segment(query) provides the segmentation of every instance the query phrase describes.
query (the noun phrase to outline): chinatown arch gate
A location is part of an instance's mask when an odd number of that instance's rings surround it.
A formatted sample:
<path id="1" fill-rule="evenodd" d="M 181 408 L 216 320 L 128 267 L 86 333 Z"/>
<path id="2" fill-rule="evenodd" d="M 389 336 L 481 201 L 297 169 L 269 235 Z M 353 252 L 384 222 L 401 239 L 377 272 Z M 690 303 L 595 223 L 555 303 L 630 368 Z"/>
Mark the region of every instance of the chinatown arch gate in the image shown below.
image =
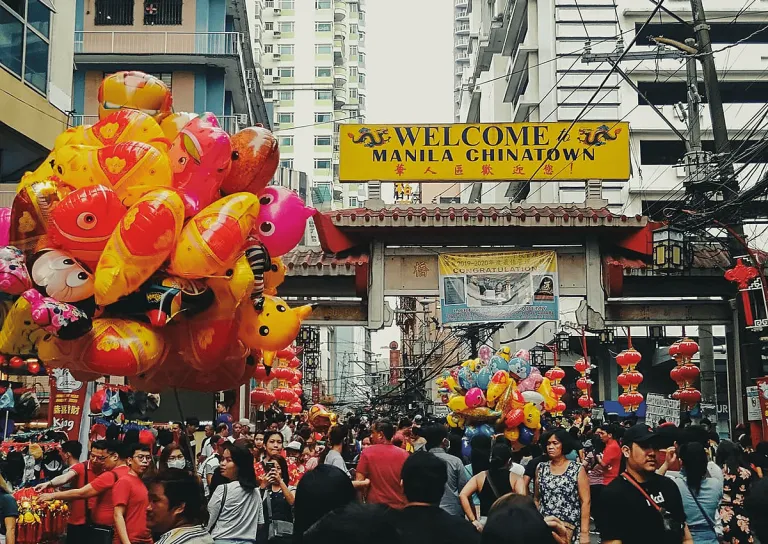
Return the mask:
<path id="1" fill-rule="evenodd" d="M 656 276 L 650 266 L 652 225 L 646 217 L 617 215 L 604 207 L 569 207 L 540 205 L 536 207 L 477 207 L 432 206 L 347 209 L 315 214 L 314 220 L 322 248 L 299 247 L 283 257 L 288 273 L 280 293 L 295 304 L 312 303 L 317 305 L 307 325 L 363 326 L 375 331 L 392 323 L 393 312 L 384 299 L 393 296 L 438 297 L 438 253 L 553 249 L 557 252 L 560 298 L 587 305 L 587 328 L 595 331 L 609 327 L 688 326 L 726 326 L 728 369 L 736 369 L 739 356 L 738 328 L 731 302 L 731 286 L 724 280 L 722 271 L 730 262 L 723 250 L 710 247 L 695 248 L 692 267 L 681 276 Z M 598 365 L 597 385 L 600 399 L 617 399 L 616 363 Z M 728 372 L 731 419 L 744 421 L 741 372 Z M 517 332 L 533 329 L 533 325 L 522 323 Z M 516 349 L 531 345 L 511 346 Z"/>

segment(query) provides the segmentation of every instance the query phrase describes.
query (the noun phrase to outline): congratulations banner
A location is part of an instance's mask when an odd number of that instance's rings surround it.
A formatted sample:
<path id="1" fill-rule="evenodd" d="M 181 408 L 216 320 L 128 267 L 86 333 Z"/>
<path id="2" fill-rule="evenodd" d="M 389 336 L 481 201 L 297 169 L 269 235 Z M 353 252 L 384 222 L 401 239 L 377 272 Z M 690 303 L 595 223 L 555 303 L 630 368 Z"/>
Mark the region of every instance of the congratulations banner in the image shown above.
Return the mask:
<path id="1" fill-rule="evenodd" d="M 441 320 L 444 325 L 496 322 L 534 321 L 556 321 L 558 317 L 558 288 L 557 259 L 555 251 L 529 251 L 521 252 L 439 254 L 439 262 L 441 309 Z"/>
<path id="2" fill-rule="evenodd" d="M 540 180 L 575 180 L 594 179 L 627 180 L 630 176 L 629 127 L 627 123 L 611 121 L 599 122 L 414 125 L 376 125 L 344 124 L 340 125 L 340 182 L 357 182 L 370 180 L 436 182 Z"/>

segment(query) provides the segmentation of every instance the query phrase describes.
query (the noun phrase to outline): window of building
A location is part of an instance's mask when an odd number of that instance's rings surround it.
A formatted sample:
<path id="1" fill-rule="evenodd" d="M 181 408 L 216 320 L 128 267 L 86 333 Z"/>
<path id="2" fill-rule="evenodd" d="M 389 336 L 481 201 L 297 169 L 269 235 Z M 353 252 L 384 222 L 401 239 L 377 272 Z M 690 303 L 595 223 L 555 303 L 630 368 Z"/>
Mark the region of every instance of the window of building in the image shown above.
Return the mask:
<path id="1" fill-rule="evenodd" d="M 273 51 L 273 45 L 271 44 L 265 44 L 264 47 L 264 52 L 267 53 L 272 53 Z"/>
<path id="2" fill-rule="evenodd" d="M 366 36 L 365 32 L 361 31 L 359 31 L 358 34 L 358 40 L 360 43 L 364 43 L 365 41 L 365 36 Z"/>
<path id="3" fill-rule="evenodd" d="M 316 44 L 315 47 L 315 54 L 322 55 L 328 55 L 332 54 L 332 45 L 330 44 Z"/>
<path id="4" fill-rule="evenodd" d="M 273 75 L 273 69 L 271 68 L 265 68 L 264 70 L 264 74 L 265 76 L 269 76 Z"/>
<path id="5" fill-rule="evenodd" d="M 315 22 L 315 31 L 318 32 L 331 32 L 333 29 L 333 24 L 330 22 L 323 22 L 317 21 L 319 22 Z"/>
<path id="6" fill-rule="evenodd" d="M 283 159 L 279 162 L 280 167 L 291 169 L 293 168 L 293 159 L 291 158 L 286 158 L 288 159 Z"/>
<path id="7" fill-rule="evenodd" d="M 265 0 L 265 6 L 266 8 L 270 8 L 274 7 L 274 0 Z"/>
<path id="8" fill-rule="evenodd" d="M 293 147 L 294 143 L 294 137 L 293 135 L 289 135 L 287 136 L 280 136 L 278 140 L 279 145 L 283 147 Z"/>
<path id="9" fill-rule="evenodd" d="M 315 67 L 315 77 L 320 78 L 328 78 L 332 76 L 332 71 L 331 67 Z"/>
<path id="10" fill-rule="evenodd" d="M 316 123 L 327 123 L 332 121 L 332 115 L 329 111 L 328 113 L 324 112 L 319 112 L 314 114 L 315 122 Z"/>
<path id="11" fill-rule="evenodd" d="M 182 25 L 182 6 L 183 0 L 145 0 L 144 7 L 144 25 Z"/>
<path id="12" fill-rule="evenodd" d="M 274 28 L 274 22 L 270 21 L 268 21 L 264 23 L 266 32 L 267 31 L 272 31 Z"/>
<path id="13" fill-rule="evenodd" d="M 359 11 L 358 16 L 359 21 L 364 22 L 365 20 L 365 12 L 361 11 Z"/>
<path id="14" fill-rule="evenodd" d="M 358 54 L 358 46 L 354 45 L 350 45 L 350 56 L 353 57 L 357 56 Z"/>
<path id="15" fill-rule="evenodd" d="M 280 21 L 278 24 L 278 30 L 281 32 L 289 33 L 294 31 L 294 22 L 292 21 Z"/>
<path id="16" fill-rule="evenodd" d="M 95 25 L 123 25 L 128 26 L 133 25 L 134 19 L 133 13 L 134 5 L 134 0 L 96 0 L 95 5 L 95 17 L 94 21 Z"/>
<path id="17" fill-rule="evenodd" d="M 278 47 L 278 51 L 276 51 L 282 55 L 293 55 L 294 53 L 294 44 L 279 44 Z"/>
<path id="18" fill-rule="evenodd" d="M 353 3 L 349 3 L 349 7 L 350 13 L 357 13 L 359 10 L 359 6 L 357 2 L 351 2 Z"/>
<path id="19" fill-rule="evenodd" d="M 331 159 L 314 159 L 314 168 L 317 169 L 331 169 Z"/>
<path id="20" fill-rule="evenodd" d="M 273 97 L 273 91 L 271 90 L 264 90 L 263 92 L 265 100 L 266 99 L 272 99 Z"/>
<path id="21" fill-rule="evenodd" d="M 360 73 L 359 76 L 359 83 L 364 85 L 366 82 L 366 74 L 362 73 Z"/>
<path id="22" fill-rule="evenodd" d="M 350 196 L 349 199 L 349 207 L 353 208 L 357 208 L 359 206 L 359 202 L 357 197 L 354 196 Z"/>
<path id="23" fill-rule="evenodd" d="M 333 98 L 332 93 L 332 91 L 324 90 L 316 90 L 315 93 L 315 100 L 330 100 Z"/>
<path id="24" fill-rule="evenodd" d="M 350 99 L 356 100 L 358 97 L 358 89 L 354 88 L 350 88 L 349 91 L 349 95 Z"/>
<path id="25" fill-rule="evenodd" d="M 280 67 L 277 69 L 277 73 L 278 77 L 281 77 L 290 78 L 294 77 L 294 67 Z"/>
<path id="26" fill-rule="evenodd" d="M 294 91 L 292 90 L 279 90 L 277 96 L 280 101 L 290 101 L 294 100 Z"/>
<path id="27" fill-rule="evenodd" d="M 277 115 L 277 122 L 281 124 L 292 124 L 294 121 L 294 112 L 279 112 Z"/>
<path id="28" fill-rule="evenodd" d="M 168 72 L 162 73 L 150 72 L 149 75 L 153 76 L 159 79 L 172 91 L 172 73 Z M 109 74 L 105 74 L 105 76 Z"/>
<path id="29" fill-rule="evenodd" d="M 30 0 L 28 4 L 23 0 L 17 0 L 9 3 L 8 8 L 0 2 L 0 63 L 23 80 L 44 94 L 47 92 L 47 85 L 49 61 L 49 54 L 50 10 L 37 0 Z"/>
<path id="30" fill-rule="evenodd" d="M 365 53 L 359 53 L 358 56 L 358 61 L 359 63 L 364 65 L 365 63 Z"/>
<path id="31" fill-rule="evenodd" d="M 349 70 L 350 74 L 351 77 L 356 78 L 358 75 L 358 67 L 356 66 L 349 66 Z"/>
<path id="32" fill-rule="evenodd" d="M 278 7 L 282 9 L 291 10 L 293 10 L 295 6 L 294 5 L 294 0 L 279 0 L 279 2 Z"/>
<path id="33" fill-rule="evenodd" d="M 458 196 L 455 196 L 451 197 L 439 197 L 439 203 L 442 204 L 459 204 L 460 202 L 460 197 Z"/>
<path id="34" fill-rule="evenodd" d="M 331 9 L 331 0 L 315 0 L 315 9 L 320 10 Z"/>
<path id="35" fill-rule="evenodd" d="M 349 25 L 350 33 L 353 34 L 357 34 L 358 32 L 358 24 L 353 23 Z"/>
<path id="36" fill-rule="evenodd" d="M 366 99 L 364 95 L 359 95 L 359 98 L 358 98 L 360 106 L 365 106 L 366 102 Z"/>
<path id="37" fill-rule="evenodd" d="M 314 146 L 331 146 L 332 142 L 332 137 L 329 135 L 314 135 Z"/>

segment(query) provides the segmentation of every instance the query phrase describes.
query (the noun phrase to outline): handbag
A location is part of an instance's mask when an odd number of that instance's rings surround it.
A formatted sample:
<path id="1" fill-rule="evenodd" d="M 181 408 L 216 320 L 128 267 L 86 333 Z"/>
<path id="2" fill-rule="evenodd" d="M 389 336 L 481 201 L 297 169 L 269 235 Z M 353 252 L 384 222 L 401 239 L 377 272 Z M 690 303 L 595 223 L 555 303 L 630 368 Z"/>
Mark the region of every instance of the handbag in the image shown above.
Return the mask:
<path id="1" fill-rule="evenodd" d="M 722 520 L 718 527 L 717 520 L 713 521 L 706 513 L 697 498 L 688 487 L 688 490 L 693 499 L 710 528 L 715 534 L 718 539 L 722 538 L 724 535 L 722 524 Z"/>
<path id="2" fill-rule="evenodd" d="M 628 482 L 638 489 L 651 506 L 659 513 L 662 519 L 664 533 L 672 540 L 681 542 L 684 534 L 684 524 L 674 518 L 670 512 L 663 507 L 657 504 L 639 484 L 630 476 L 624 472 L 621 476 Z"/>
<path id="3" fill-rule="evenodd" d="M 91 519 L 87 498 L 85 501 L 86 517 L 86 525 L 85 532 L 87 536 L 87 542 L 90 544 L 112 544 L 114 537 L 114 526 L 94 524 Z M 84 485 L 88 485 L 88 467 L 84 465 L 85 481 Z M 115 475 L 115 482 L 117 481 L 117 477 Z"/>
<path id="4" fill-rule="evenodd" d="M 265 491 L 265 500 L 267 507 L 269 521 L 268 540 L 285 537 L 292 537 L 293 533 L 293 523 L 286 521 L 273 519 L 271 503 L 271 492 L 268 487 Z"/>

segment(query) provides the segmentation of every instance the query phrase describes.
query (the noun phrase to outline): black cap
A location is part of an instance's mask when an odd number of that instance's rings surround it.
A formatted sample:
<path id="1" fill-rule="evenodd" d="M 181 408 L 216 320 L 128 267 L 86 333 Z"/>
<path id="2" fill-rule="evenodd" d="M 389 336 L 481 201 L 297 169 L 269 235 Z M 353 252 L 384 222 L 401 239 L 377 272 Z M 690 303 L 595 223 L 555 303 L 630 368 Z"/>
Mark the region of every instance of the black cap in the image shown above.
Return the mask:
<path id="1" fill-rule="evenodd" d="M 650 426 L 643 424 L 636 424 L 625 431 L 622 440 L 622 445 L 626 445 L 628 446 L 634 443 L 641 445 L 649 445 L 656 446 L 659 442 L 659 436 Z"/>

